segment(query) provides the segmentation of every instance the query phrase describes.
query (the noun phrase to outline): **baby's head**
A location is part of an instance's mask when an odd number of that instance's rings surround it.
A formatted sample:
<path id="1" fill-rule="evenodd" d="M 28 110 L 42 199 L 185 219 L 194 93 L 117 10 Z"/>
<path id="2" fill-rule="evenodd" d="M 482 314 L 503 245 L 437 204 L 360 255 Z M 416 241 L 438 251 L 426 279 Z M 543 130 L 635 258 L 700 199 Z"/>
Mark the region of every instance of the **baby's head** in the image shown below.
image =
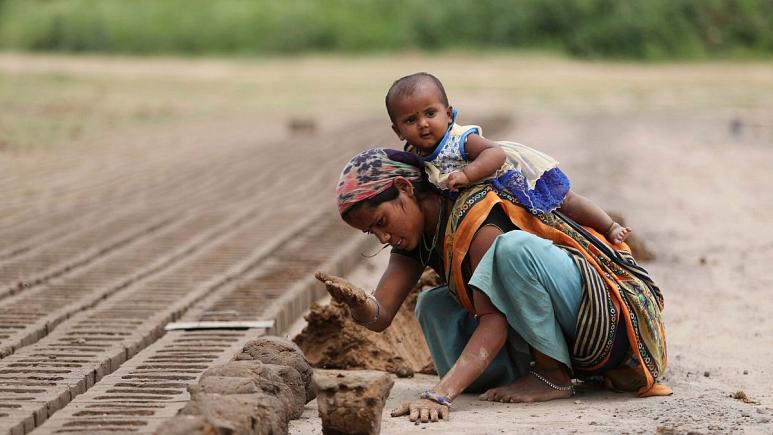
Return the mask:
<path id="1" fill-rule="evenodd" d="M 392 128 L 401 140 L 405 140 L 425 154 L 431 153 L 443 137 L 448 127 L 452 122 L 452 110 L 442 84 L 435 76 L 424 72 L 420 72 L 400 78 L 393 83 L 388 92 L 385 99 L 387 110 L 392 122 Z"/>

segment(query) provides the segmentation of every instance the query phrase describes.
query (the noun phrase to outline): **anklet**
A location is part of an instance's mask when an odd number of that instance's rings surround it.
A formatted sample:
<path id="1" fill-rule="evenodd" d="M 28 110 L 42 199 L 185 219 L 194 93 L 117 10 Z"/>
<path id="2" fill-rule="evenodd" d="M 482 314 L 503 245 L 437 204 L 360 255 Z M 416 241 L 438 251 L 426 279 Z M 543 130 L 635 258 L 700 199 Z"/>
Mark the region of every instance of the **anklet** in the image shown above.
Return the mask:
<path id="1" fill-rule="evenodd" d="M 433 401 L 437 403 L 451 408 L 451 401 L 447 397 L 435 392 L 427 390 L 420 394 L 419 398 Z"/>
<path id="2" fill-rule="evenodd" d="M 611 224 L 609 226 L 604 234 L 605 237 L 609 238 L 609 234 L 615 226 L 616 222 L 613 220 Z"/>
<path id="3" fill-rule="evenodd" d="M 565 386 L 561 386 L 557 385 L 545 377 L 533 370 L 530 370 L 530 374 L 534 375 L 536 377 L 550 387 L 556 390 L 563 391 L 570 391 L 573 396 L 575 393 L 574 387 L 571 383 Z"/>

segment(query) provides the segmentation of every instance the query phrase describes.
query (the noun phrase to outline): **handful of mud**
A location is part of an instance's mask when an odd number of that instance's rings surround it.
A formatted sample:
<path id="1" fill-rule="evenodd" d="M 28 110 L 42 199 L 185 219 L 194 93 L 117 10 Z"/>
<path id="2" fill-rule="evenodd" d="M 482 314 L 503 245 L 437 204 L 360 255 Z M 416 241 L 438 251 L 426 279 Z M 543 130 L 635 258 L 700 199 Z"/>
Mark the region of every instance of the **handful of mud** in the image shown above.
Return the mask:
<path id="1" fill-rule="evenodd" d="M 387 371 L 401 377 L 411 377 L 415 372 L 431 374 L 436 373 L 424 338 L 414 314 L 416 299 L 421 290 L 438 285 L 439 279 L 434 272 L 427 270 L 406 299 L 388 329 L 380 333 L 369 330 L 354 321 L 348 307 L 344 304 L 334 301 L 324 306 L 317 304 L 312 305 L 310 313 L 304 317 L 308 324 L 293 340 L 301 349 L 312 367 L 330 369 L 363 369 Z"/>

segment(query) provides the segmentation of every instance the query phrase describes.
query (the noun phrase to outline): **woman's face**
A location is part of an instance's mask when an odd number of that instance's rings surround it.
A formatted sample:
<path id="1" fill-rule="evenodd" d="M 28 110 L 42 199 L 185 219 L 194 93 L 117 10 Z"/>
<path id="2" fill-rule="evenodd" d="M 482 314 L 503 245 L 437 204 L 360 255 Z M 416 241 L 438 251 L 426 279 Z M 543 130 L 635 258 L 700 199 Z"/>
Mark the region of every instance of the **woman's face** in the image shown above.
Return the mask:
<path id="1" fill-rule="evenodd" d="M 416 199 L 415 193 L 410 183 L 402 179 L 398 179 L 395 184 L 399 193 L 397 198 L 382 203 L 377 206 L 363 205 L 352 210 L 346 217 L 346 222 L 351 226 L 364 232 L 374 234 L 381 243 L 404 250 L 410 251 L 419 246 L 424 228 L 424 217 Z"/>

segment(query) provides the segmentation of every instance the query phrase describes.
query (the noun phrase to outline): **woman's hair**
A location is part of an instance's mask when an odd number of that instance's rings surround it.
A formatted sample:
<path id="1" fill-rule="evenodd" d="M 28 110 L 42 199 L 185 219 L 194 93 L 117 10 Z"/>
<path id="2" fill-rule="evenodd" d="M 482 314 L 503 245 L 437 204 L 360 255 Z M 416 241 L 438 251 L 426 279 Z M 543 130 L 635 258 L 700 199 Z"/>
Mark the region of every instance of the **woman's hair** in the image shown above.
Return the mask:
<path id="1" fill-rule="evenodd" d="M 414 154 L 406 152 L 394 150 L 385 150 L 390 160 L 410 165 L 421 170 L 421 178 L 418 180 L 410 181 L 418 198 L 422 198 L 431 193 L 439 193 L 440 191 L 433 185 L 429 182 L 426 174 L 423 170 L 423 162 L 419 157 Z M 399 191 L 393 183 L 390 187 L 370 198 L 361 201 L 355 204 L 343 212 L 340 216 L 345 220 L 350 212 L 363 206 L 376 207 L 381 204 L 396 199 L 399 195 Z"/>

